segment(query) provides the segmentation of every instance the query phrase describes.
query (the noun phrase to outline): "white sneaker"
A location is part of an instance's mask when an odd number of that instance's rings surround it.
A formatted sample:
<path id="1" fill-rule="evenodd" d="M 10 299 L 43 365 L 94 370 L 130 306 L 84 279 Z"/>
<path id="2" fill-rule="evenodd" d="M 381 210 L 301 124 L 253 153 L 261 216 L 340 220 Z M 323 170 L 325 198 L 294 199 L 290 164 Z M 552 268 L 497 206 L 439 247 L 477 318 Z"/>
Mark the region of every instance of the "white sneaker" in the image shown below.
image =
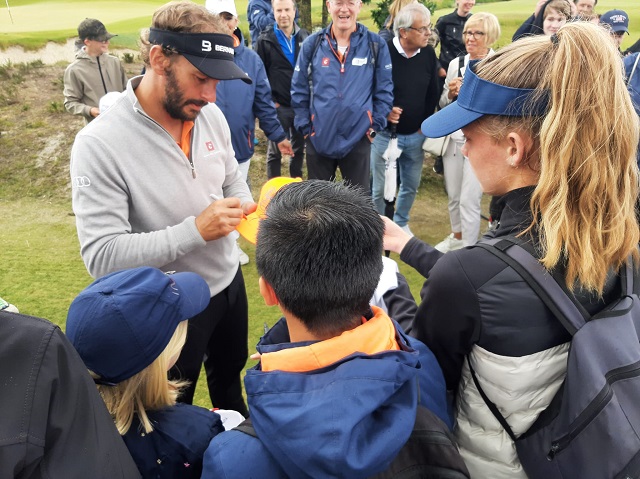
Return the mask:
<path id="1" fill-rule="evenodd" d="M 407 223 L 407 225 L 401 226 L 401 229 L 406 233 L 412 237 L 414 236 Z"/>
<path id="2" fill-rule="evenodd" d="M 8 302 L 1 298 L 0 299 L 0 310 L 3 310 L 9 312 L 15 313 L 19 313 L 18 308 L 12 304 L 8 303 Z"/>
<path id="3" fill-rule="evenodd" d="M 240 265 L 244 265 L 248 264 L 250 260 L 248 255 L 241 249 L 238 242 L 236 242 L 236 245 L 238 249 Z"/>
<path id="4" fill-rule="evenodd" d="M 447 253 L 447 252 L 463 248 L 464 245 L 462 239 L 456 239 L 453 233 L 452 233 L 444 239 L 444 240 L 437 244 L 434 248 L 443 253 Z"/>

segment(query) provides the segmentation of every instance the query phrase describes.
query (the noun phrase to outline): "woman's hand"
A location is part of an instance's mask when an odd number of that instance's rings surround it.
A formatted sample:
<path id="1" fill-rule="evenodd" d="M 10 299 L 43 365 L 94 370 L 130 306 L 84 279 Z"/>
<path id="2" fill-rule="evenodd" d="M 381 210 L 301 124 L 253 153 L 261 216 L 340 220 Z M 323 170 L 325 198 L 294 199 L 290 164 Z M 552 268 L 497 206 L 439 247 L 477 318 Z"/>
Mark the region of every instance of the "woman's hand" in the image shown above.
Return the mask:
<path id="1" fill-rule="evenodd" d="M 450 100 L 454 100 L 458 96 L 460 88 L 462 84 L 462 77 L 457 77 L 452 80 L 449 84 L 448 99 Z"/>
<path id="2" fill-rule="evenodd" d="M 400 226 L 399 226 L 387 217 L 381 216 L 383 220 L 385 227 L 383 242 L 385 250 L 388 250 L 399 254 L 411 238 L 411 236 L 402 230 Z"/>

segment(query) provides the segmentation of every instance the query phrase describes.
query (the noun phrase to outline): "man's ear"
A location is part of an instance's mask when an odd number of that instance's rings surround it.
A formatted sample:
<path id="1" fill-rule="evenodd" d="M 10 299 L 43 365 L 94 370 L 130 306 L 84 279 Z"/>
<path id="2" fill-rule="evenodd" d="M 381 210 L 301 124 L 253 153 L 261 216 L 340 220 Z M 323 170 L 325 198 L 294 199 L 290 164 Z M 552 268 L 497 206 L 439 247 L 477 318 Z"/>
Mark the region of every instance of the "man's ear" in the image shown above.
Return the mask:
<path id="1" fill-rule="evenodd" d="M 278 298 L 276 296 L 275 292 L 270 284 L 261 276 L 259 278 L 259 289 L 262 296 L 267 306 L 274 306 L 279 304 Z"/>
<path id="2" fill-rule="evenodd" d="M 167 68 L 169 68 L 171 64 L 170 58 L 163 53 L 161 45 L 152 45 L 149 52 L 149 59 L 150 67 L 157 75 L 164 76 L 166 72 Z"/>

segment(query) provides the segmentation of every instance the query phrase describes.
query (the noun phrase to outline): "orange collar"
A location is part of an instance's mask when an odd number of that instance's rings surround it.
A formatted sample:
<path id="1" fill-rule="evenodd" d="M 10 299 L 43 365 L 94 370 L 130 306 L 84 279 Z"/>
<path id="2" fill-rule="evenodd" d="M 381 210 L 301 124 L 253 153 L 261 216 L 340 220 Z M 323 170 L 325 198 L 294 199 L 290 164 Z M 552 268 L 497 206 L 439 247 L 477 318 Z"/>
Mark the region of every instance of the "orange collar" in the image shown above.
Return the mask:
<path id="1" fill-rule="evenodd" d="M 350 355 L 358 352 L 371 355 L 390 350 L 399 350 L 400 348 L 396 340 L 396 330 L 393 323 L 387 315 L 379 308 L 372 306 L 375 317 L 352 330 L 346 331 L 339 336 L 309 345 L 286 349 L 261 355 L 261 367 L 264 372 L 277 370 L 289 372 L 309 372 L 332 364 Z"/>
<path id="2" fill-rule="evenodd" d="M 184 121 L 183 124 L 181 136 L 180 146 L 186 157 L 189 158 L 191 142 L 191 136 L 192 130 L 194 126 L 194 121 Z"/>

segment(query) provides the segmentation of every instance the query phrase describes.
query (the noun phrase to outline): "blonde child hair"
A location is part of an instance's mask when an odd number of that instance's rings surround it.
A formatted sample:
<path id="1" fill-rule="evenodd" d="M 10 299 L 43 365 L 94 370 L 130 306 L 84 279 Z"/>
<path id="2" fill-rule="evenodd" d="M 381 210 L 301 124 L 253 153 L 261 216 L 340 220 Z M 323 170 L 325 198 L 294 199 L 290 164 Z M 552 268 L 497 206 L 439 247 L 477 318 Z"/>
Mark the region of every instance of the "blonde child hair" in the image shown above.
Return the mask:
<path id="1" fill-rule="evenodd" d="M 187 321 L 183 321 L 177 327 L 167 346 L 156 360 L 143 370 L 130 378 L 115 385 L 97 384 L 98 389 L 111 415 L 120 434 L 125 435 L 130 428 L 135 415 L 137 414 L 142 428 L 146 434 L 153 431 L 153 425 L 147 416 L 147 410 L 156 410 L 175 405 L 178 395 L 188 382 L 168 379 L 167 372 L 173 365 L 185 343 L 187 335 Z M 94 379 L 100 379 L 99 375 L 90 370 L 89 371 Z"/>

